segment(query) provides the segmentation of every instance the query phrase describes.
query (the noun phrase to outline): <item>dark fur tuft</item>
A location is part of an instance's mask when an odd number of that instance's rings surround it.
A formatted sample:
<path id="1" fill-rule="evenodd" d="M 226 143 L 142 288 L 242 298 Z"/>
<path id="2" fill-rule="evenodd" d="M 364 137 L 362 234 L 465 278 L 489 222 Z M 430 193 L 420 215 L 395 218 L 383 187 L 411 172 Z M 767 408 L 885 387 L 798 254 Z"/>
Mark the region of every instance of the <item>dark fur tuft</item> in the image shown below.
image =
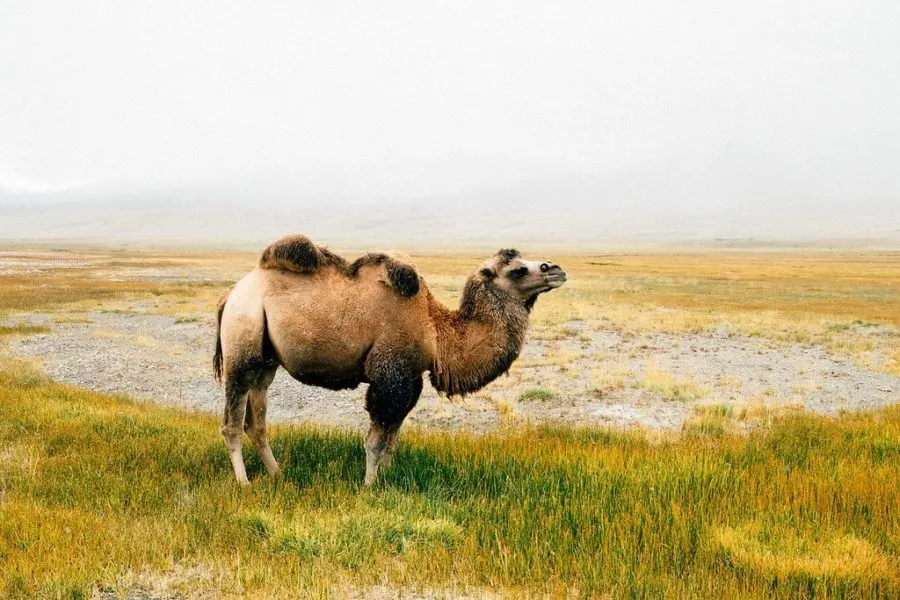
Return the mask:
<path id="1" fill-rule="evenodd" d="M 347 272 L 350 277 L 356 277 L 361 268 L 368 265 L 384 265 L 392 288 L 400 295 L 407 298 L 415 296 L 419 292 L 420 284 L 419 276 L 413 266 L 384 253 L 369 253 L 357 259 L 347 268 Z"/>
<path id="2" fill-rule="evenodd" d="M 389 257 L 383 253 L 368 253 L 358 258 L 347 268 L 347 272 L 350 277 L 356 277 L 360 269 L 368 265 L 378 265 L 383 264 Z"/>
<path id="3" fill-rule="evenodd" d="M 281 238 L 268 246 L 263 252 L 259 261 L 259 267 L 266 269 L 282 269 L 303 274 L 312 274 L 327 266 L 334 266 L 351 278 L 356 277 L 361 268 L 367 265 L 383 265 L 392 288 L 402 297 L 410 298 L 418 294 L 420 287 L 420 278 L 413 265 L 385 253 L 368 253 L 350 264 L 342 257 L 322 246 L 318 246 L 303 235 L 290 235 Z"/>
<path id="4" fill-rule="evenodd" d="M 508 264 L 511 261 L 521 256 L 518 250 L 514 249 L 502 249 L 498 251 L 497 255 L 500 259 L 501 266 Z"/>
<path id="5" fill-rule="evenodd" d="M 406 265 L 392 261 L 388 266 L 388 276 L 395 290 L 403 297 L 413 297 L 419 292 L 419 277 L 415 270 Z"/>
<path id="6" fill-rule="evenodd" d="M 326 265 L 332 265 L 342 268 L 346 268 L 346 261 L 326 248 L 316 245 L 303 235 L 290 235 L 281 238 L 268 246 L 261 255 L 259 262 L 260 268 L 283 269 L 304 274 L 313 274 Z"/>

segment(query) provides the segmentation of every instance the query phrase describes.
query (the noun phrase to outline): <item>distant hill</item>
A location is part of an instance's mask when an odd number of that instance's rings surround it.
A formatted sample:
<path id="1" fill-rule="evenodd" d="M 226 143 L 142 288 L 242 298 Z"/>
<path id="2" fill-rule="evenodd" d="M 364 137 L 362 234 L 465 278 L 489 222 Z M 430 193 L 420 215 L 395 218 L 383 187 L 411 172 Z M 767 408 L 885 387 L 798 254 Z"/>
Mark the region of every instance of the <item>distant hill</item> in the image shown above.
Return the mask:
<path id="1" fill-rule="evenodd" d="M 203 244 L 234 246 L 257 245 L 291 231 L 299 231 L 331 244 L 360 246 L 394 244 L 429 246 L 539 244 L 579 247 L 641 246 L 702 244 L 726 247 L 797 245 L 831 245 L 900 248 L 900 199 L 876 197 L 856 202 L 814 197 L 800 190 L 780 192 L 715 184 L 715 180 L 680 179 L 644 173 L 604 179 L 573 177 L 443 196 L 399 199 L 381 198 L 344 198 L 312 195 L 292 197 L 287 193 L 243 192 L 234 188 L 161 190 L 127 194 L 85 189 L 78 194 L 20 195 L 0 192 L 0 239 L 28 241 L 66 240 L 84 242 Z"/>

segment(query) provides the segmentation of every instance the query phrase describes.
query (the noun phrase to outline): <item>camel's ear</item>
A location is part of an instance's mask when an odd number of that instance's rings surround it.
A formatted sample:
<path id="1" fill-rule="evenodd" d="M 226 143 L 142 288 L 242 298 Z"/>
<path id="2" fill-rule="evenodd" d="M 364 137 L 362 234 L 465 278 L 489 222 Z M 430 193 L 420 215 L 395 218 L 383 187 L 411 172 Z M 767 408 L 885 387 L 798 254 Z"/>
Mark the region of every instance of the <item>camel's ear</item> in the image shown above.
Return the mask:
<path id="1" fill-rule="evenodd" d="M 485 267 L 480 270 L 480 274 L 486 281 L 490 281 L 497 277 L 497 273 L 493 268 Z"/>

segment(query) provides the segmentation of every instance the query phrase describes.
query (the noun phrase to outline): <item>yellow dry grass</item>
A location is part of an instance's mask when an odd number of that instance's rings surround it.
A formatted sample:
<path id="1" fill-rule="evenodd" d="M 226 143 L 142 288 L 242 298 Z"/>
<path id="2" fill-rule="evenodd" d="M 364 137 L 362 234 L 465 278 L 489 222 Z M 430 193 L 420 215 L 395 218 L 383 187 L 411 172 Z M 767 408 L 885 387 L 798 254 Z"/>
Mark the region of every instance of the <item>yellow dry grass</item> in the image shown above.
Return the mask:
<path id="1" fill-rule="evenodd" d="M 635 382 L 635 387 L 646 390 L 660 397 L 664 400 L 690 402 L 703 398 L 706 392 L 703 387 L 698 385 L 689 379 L 677 379 L 670 373 L 654 365 L 652 361 L 648 361 L 646 369 L 642 377 Z"/>
<path id="2" fill-rule="evenodd" d="M 836 578 L 857 579 L 871 576 L 897 580 L 898 560 L 867 541 L 851 534 L 843 534 L 822 528 L 799 532 L 786 525 L 776 526 L 752 521 L 737 527 L 721 527 L 715 530 L 714 534 L 717 541 L 735 564 L 750 571 L 784 579 L 795 577 L 810 578 Z"/>
<path id="3" fill-rule="evenodd" d="M 900 350 L 896 350 L 886 362 L 884 366 L 885 370 L 890 373 L 895 375 L 900 376 Z"/>
<path id="4" fill-rule="evenodd" d="M 623 371 L 613 372 L 605 368 L 599 368 L 593 370 L 590 381 L 590 389 L 592 394 L 598 398 L 602 397 L 611 392 L 625 387 L 626 377 L 630 374 Z"/>

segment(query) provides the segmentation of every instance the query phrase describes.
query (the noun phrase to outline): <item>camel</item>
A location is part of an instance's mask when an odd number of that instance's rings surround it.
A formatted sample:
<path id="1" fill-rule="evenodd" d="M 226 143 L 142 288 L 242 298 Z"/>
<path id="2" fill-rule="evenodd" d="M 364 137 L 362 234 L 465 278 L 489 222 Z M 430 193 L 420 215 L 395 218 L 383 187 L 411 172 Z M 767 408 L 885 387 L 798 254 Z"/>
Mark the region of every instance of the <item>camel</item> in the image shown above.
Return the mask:
<path id="1" fill-rule="evenodd" d="M 408 258 L 394 253 L 369 253 L 351 263 L 300 234 L 280 238 L 264 251 L 257 266 L 224 295 L 217 309 L 217 338 L 214 362 L 215 376 L 225 387 L 225 409 L 221 431 L 238 483 L 249 484 L 242 456 L 243 433 L 249 436 L 270 475 L 280 472 L 266 434 L 266 393 L 279 365 L 301 383 L 335 390 L 356 388 L 360 383 L 368 383 L 364 404 L 371 420 L 364 442 L 366 457 L 365 486 L 373 485 L 380 469 L 388 467 L 397 444 L 402 422 L 415 405 L 423 389 L 423 374 L 428 371 L 431 384 L 440 393 L 462 396 L 477 391 L 508 371 L 523 347 L 529 315 L 539 295 L 564 285 L 567 273 L 551 262 L 525 260 L 516 249 L 505 249 L 484 261 L 466 281 L 459 308 L 451 311 L 435 298 Z"/>

